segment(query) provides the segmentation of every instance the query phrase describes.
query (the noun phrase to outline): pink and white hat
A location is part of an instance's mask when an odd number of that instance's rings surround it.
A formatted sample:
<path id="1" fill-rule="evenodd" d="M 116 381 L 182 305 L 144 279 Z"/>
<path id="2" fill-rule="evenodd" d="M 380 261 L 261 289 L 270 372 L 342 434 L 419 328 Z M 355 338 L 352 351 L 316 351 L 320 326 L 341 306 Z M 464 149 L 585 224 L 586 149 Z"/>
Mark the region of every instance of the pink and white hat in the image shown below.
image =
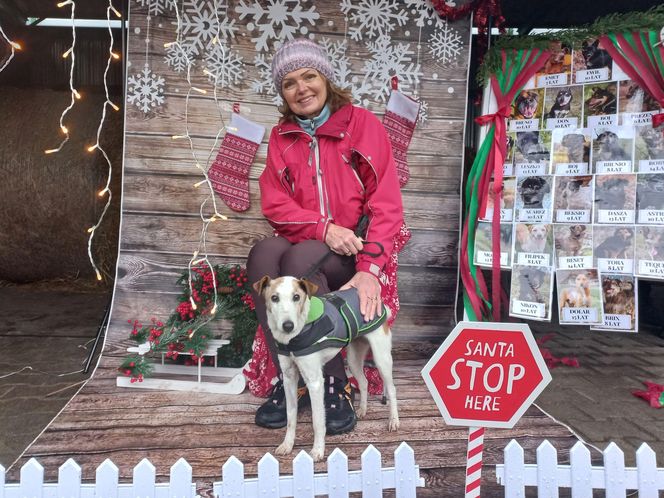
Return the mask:
<path id="1" fill-rule="evenodd" d="M 306 38 L 301 38 L 288 41 L 281 46 L 273 57 L 271 69 L 273 81 L 278 92 L 281 96 L 281 85 L 284 78 L 287 74 L 293 71 L 304 68 L 311 68 L 315 69 L 325 76 L 329 80 L 334 81 L 334 71 L 325 49 L 316 43 Z"/>

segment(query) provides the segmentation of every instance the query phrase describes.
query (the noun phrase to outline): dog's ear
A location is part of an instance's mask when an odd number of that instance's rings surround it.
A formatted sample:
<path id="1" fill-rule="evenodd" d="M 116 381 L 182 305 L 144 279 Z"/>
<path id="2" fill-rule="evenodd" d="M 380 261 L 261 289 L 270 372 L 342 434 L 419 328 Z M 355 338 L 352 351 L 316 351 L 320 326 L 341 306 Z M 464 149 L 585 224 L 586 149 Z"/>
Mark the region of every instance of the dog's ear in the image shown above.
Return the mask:
<path id="1" fill-rule="evenodd" d="M 269 276 L 265 275 L 259 281 L 255 282 L 252 286 L 259 296 L 260 295 L 261 295 L 266 286 L 269 284 L 270 280 L 271 280 Z"/>
<path id="2" fill-rule="evenodd" d="M 318 290 L 318 286 L 310 281 L 306 279 L 300 279 L 298 282 L 301 287 L 305 293 L 309 296 L 310 296 L 314 295 L 317 291 Z"/>

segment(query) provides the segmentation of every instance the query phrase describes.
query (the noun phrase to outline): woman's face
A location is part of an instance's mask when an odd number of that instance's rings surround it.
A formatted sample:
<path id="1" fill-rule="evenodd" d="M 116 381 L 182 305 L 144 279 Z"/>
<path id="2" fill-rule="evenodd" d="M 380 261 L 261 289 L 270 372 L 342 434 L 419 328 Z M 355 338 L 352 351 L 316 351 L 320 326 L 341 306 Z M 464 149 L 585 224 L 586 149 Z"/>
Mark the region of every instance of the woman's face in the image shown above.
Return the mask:
<path id="1" fill-rule="evenodd" d="M 303 68 L 287 74 L 282 81 L 282 94 L 291 111 L 297 115 L 312 118 L 318 115 L 326 103 L 327 97 L 327 87 L 325 78 L 316 70 L 311 68 Z"/>

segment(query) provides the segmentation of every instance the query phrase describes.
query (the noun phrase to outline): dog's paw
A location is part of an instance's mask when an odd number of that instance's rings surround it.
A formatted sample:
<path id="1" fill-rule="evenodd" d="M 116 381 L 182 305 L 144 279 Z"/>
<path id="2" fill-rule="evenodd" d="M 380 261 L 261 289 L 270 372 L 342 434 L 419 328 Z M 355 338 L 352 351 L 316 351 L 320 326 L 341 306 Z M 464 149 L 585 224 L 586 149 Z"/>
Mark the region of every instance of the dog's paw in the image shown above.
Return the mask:
<path id="1" fill-rule="evenodd" d="M 356 414 L 356 418 L 358 419 L 362 419 L 366 416 L 367 412 L 367 407 L 365 406 L 361 406 L 357 409 Z"/>
<path id="2" fill-rule="evenodd" d="M 388 423 L 388 431 L 390 432 L 394 432 L 398 430 L 400 425 L 400 422 L 398 418 L 391 418 Z"/>
<path id="3" fill-rule="evenodd" d="M 287 455 L 291 454 L 294 445 L 283 442 L 275 451 L 276 455 L 284 456 Z"/>
<path id="4" fill-rule="evenodd" d="M 324 448 L 312 448 L 310 455 L 315 463 L 323 460 L 324 456 Z"/>

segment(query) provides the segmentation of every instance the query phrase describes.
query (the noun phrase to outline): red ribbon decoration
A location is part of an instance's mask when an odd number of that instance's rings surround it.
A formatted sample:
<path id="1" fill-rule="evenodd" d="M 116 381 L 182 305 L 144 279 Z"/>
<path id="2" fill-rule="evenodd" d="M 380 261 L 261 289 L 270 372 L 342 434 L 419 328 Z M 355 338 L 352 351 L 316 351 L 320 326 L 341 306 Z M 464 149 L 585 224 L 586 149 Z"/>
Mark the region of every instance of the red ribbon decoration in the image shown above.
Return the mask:
<path id="1" fill-rule="evenodd" d="M 655 128 L 659 127 L 660 125 L 664 124 L 664 112 L 660 112 L 659 114 L 653 114 L 652 117 L 652 127 Z M 659 106 L 664 107 L 664 102 L 661 102 Z"/>

